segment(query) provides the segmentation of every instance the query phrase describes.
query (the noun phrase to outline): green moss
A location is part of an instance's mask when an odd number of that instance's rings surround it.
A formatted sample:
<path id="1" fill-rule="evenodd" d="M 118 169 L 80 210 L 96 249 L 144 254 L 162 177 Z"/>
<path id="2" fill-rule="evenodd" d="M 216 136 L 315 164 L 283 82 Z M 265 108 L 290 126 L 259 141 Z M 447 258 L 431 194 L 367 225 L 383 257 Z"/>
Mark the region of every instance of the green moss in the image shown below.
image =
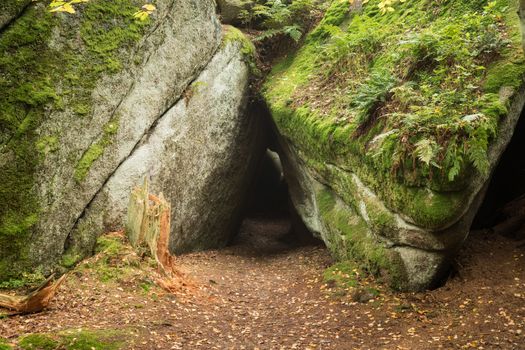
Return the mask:
<path id="1" fill-rule="evenodd" d="M 82 255 L 79 253 L 72 251 L 68 251 L 62 256 L 61 263 L 62 266 L 69 269 L 70 268 L 74 266 L 82 259 Z"/>
<path id="2" fill-rule="evenodd" d="M 521 60 L 520 62 L 500 63 L 499 62 L 495 64 L 489 69 L 484 86 L 484 89 L 488 92 L 498 93 L 501 87 L 512 87 L 517 89 L 523 85 L 525 70 L 525 60 Z"/>
<path id="3" fill-rule="evenodd" d="M 229 25 L 224 25 L 224 31 L 222 45 L 224 46 L 229 43 L 233 42 L 237 42 L 241 44 L 241 51 L 244 60 L 248 65 L 252 74 L 260 75 L 260 71 L 257 67 L 255 59 L 256 57 L 256 49 L 254 45 L 247 36 L 238 29 L 234 27 Z"/>
<path id="4" fill-rule="evenodd" d="M 81 268 L 93 272 L 98 278 L 102 282 L 106 283 L 118 281 L 124 281 L 131 278 L 138 273 L 137 267 L 140 267 L 140 261 L 134 258 L 136 255 L 131 247 L 125 244 L 122 237 L 114 235 L 103 235 L 98 238 L 96 243 L 95 252 L 99 257 L 93 262 L 89 262 L 81 265 Z"/>
<path id="5" fill-rule="evenodd" d="M 6 339 L 0 337 L 0 350 L 11 350 L 12 348 L 12 347 Z"/>
<path id="6" fill-rule="evenodd" d="M 123 337 L 124 333 L 119 331 L 109 330 L 100 330 L 94 331 L 81 330 L 77 331 L 67 331 L 59 333 L 55 335 L 41 334 L 33 334 L 20 338 L 18 344 L 21 349 L 26 350 L 52 350 L 56 349 L 73 350 L 114 350 L 121 349 L 124 344 Z"/>
<path id="7" fill-rule="evenodd" d="M 19 344 L 20 348 L 24 350 L 53 350 L 58 348 L 60 344 L 52 336 L 43 334 L 32 334 L 24 337 L 20 339 Z"/>
<path id="8" fill-rule="evenodd" d="M 346 261 L 340 262 L 333 265 L 326 269 L 323 273 L 323 281 L 328 284 L 328 285 L 337 289 L 345 289 L 357 286 L 357 274 L 360 268 L 352 261 L 348 260 Z"/>
<path id="9" fill-rule="evenodd" d="M 126 249 L 120 237 L 104 235 L 98 238 L 95 249 L 95 253 L 103 253 L 107 256 L 112 257 L 118 256 Z"/>
<path id="10" fill-rule="evenodd" d="M 105 125 L 103 129 L 103 135 L 100 140 L 95 143 L 91 145 L 81 158 L 77 164 L 75 168 L 74 178 L 77 182 L 81 182 L 86 178 L 93 163 L 103 155 L 106 147 L 112 143 L 112 136 L 115 135 L 118 130 L 119 124 L 116 118 Z"/>
<path id="11" fill-rule="evenodd" d="M 46 155 L 51 152 L 55 152 L 58 148 L 59 144 L 58 142 L 58 138 L 55 136 L 45 136 L 47 137 L 40 138 L 36 143 L 37 150 L 43 155 Z"/>
<path id="12" fill-rule="evenodd" d="M 317 202 L 319 209 L 321 213 L 327 213 L 334 209 L 336 202 L 334 197 L 330 191 L 326 189 L 325 189 L 321 191 L 320 192 L 317 197 Z"/>
<path id="13" fill-rule="evenodd" d="M 31 288 L 36 287 L 40 285 L 45 279 L 44 275 L 39 271 L 33 273 L 22 273 L 20 278 L 7 280 L 0 283 L 0 289 L 10 289 Z"/>
<path id="14" fill-rule="evenodd" d="M 406 276 L 404 272 L 404 266 L 398 255 L 393 251 L 385 248 L 382 243 L 376 240 L 367 224 L 357 213 L 354 209 L 346 205 L 339 199 L 328 188 L 317 192 L 317 204 L 329 236 L 325 238 L 327 245 L 334 255 L 341 261 L 349 263 L 354 262 L 361 270 L 376 276 L 382 276 L 389 284 L 392 288 L 399 289 L 406 280 Z"/>

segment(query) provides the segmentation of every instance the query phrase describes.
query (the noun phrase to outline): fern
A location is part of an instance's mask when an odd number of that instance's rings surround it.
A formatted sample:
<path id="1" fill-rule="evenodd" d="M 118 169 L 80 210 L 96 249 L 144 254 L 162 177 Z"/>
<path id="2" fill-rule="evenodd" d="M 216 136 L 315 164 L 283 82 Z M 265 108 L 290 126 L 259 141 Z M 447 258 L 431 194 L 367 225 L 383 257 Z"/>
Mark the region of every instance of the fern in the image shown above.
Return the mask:
<path id="1" fill-rule="evenodd" d="M 291 26 L 285 26 L 283 29 L 283 33 L 287 35 L 296 42 L 298 42 L 301 38 L 303 34 L 302 35 L 301 27 L 300 27 L 297 25 L 293 25 Z"/>
<path id="2" fill-rule="evenodd" d="M 357 123 L 362 124 L 367 121 L 374 109 L 377 108 L 377 104 L 385 102 L 389 93 L 396 83 L 396 79 L 389 71 L 374 71 L 368 80 L 359 88 L 355 97 L 350 105 L 358 110 Z"/>
<path id="3" fill-rule="evenodd" d="M 431 162 L 438 152 L 439 151 L 439 147 L 435 141 L 427 139 L 422 139 L 415 144 L 416 147 L 415 152 L 419 160 L 428 166 L 432 163 Z"/>
<path id="4" fill-rule="evenodd" d="M 302 36 L 301 28 L 295 25 L 293 26 L 287 26 L 283 28 L 279 29 L 270 29 L 263 32 L 258 36 L 253 39 L 253 41 L 263 41 L 271 39 L 278 36 L 284 35 L 288 36 L 296 42 L 300 40 Z"/>
<path id="5" fill-rule="evenodd" d="M 480 142 L 480 140 L 476 140 L 471 142 L 467 151 L 467 155 L 469 159 L 477 170 L 483 175 L 487 175 L 490 168 L 490 165 L 487 156 L 487 147 L 486 143 Z"/>
<path id="6" fill-rule="evenodd" d="M 274 38 L 274 37 L 283 35 L 289 37 L 297 43 L 303 36 L 304 28 L 306 25 L 310 14 L 317 6 L 314 0 L 296 0 L 292 1 L 276 0 L 266 0 L 253 6 L 251 10 L 245 10 L 241 12 L 240 17 L 243 24 L 249 26 L 254 25 L 255 27 L 263 30 L 262 34 L 256 37 L 254 41 L 262 41 Z"/>

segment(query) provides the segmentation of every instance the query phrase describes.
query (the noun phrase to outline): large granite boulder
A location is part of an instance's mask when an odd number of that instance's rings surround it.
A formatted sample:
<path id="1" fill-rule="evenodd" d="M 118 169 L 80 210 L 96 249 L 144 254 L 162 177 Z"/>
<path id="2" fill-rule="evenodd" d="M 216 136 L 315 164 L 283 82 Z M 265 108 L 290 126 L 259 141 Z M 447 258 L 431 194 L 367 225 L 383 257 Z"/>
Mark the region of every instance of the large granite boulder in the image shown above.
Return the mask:
<path id="1" fill-rule="evenodd" d="M 435 286 L 446 271 L 451 260 L 464 241 L 493 171 L 512 136 L 525 100 L 524 89 L 525 58 L 521 46 L 520 25 L 517 14 L 517 3 L 510 1 L 468 1 L 439 3 L 415 0 L 397 4 L 394 12 L 381 13 L 376 2 L 369 2 L 361 8 L 350 9 L 346 0 L 336 0 L 298 52 L 286 58 L 274 68 L 265 85 L 263 93 L 271 111 L 280 139 L 281 156 L 295 207 L 310 230 L 323 239 L 338 259 L 360 259 L 364 268 L 387 277 L 395 289 L 419 290 Z"/>
<path id="2" fill-rule="evenodd" d="M 213 0 L 156 1 L 157 8 L 145 22 L 133 17 L 143 1 L 118 0 L 112 1 L 93 0 L 76 6 L 76 14 L 51 14 L 43 3 L 35 2 L 0 34 L 0 106 L 0 201 L 6 205 L 0 206 L 0 280 L 28 270 L 47 272 L 61 260 L 65 250 L 76 258 L 92 249 L 93 240 L 103 229 L 100 223 L 118 225 L 127 202 L 124 194 L 145 175 L 151 176 L 155 191 L 163 191 L 176 209 L 192 219 L 194 233 L 175 220 L 180 236 L 173 241 L 173 248 L 189 249 L 205 246 L 199 244 L 211 230 L 225 239 L 237 219 L 235 214 L 239 193 L 230 188 L 238 186 L 241 192 L 244 181 L 239 179 L 250 166 L 250 157 L 242 152 L 250 152 L 253 143 L 240 128 L 253 122 L 243 118 L 247 72 L 240 53 L 239 34 L 225 43 Z M 107 201 L 107 209 L 95 213 L 92 209 Z M 232 156 L 247 162 L 241 166 L 231 160 Z M 209 200 L 204 203 L 199 200 L 209 191 Z M 108 188 L 117 191 L 109 198 Z"/>
<path id="3" fill-rule="evenodd" d="M 240 39 L 240 32 L 230 26 L 227 30 L 223 44 L 202 72 L 187 89 L 183 98 L 165 112 L 130 154 L 119 166 L 95 196 L 69 237 L 65 259 L 71 261 L 86 254 L 85 249 L 94 246 L 96 237 L 93 233 L 121 226 L 125 218 L 131 188 L 140 184 L 145 177 L 150 179 L 150 192 L 155 193 L 162 192 L 171 202 L 172 232 L 170 246 L 171 252 L 178 253 L 224 246 L 237 231 L 247 191 L 260 158 L 264 151 L 263 145 L 264 137 L 261 119 L 246 113 L 248 86 L 250 72 L 245 62 L 248 58 L 242 52 L 250 49 L 250 42 Z"/>

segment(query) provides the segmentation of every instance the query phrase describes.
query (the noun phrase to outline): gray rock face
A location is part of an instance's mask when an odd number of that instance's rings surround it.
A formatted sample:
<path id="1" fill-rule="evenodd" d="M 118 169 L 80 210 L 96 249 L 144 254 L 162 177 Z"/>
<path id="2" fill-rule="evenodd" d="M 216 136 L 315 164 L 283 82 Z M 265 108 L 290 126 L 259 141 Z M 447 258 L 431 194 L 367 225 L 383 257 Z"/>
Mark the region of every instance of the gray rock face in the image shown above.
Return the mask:
<path id="1" fill-rule="evenodd" d="M 247 98 L 249 71 L 243 60 L 240 42 L 230 41 L 217 52 L 206 68 L 195 80 L 186 92 L 186 98 L 181 99 L 163 115 L 152 129 L 112 175 L 91 204 L 71 236 L 70 249 L 76 253 L 84 247 L 92 246 L 96 237 L 91 231 L 100 232 L 106 227 L 119 227 L 125 218 L 130 189 L 142 182 L 144 177 L 150 177 L 152 193 L 162 192 L 172 203 L 172 234 L 171 249 L 176 253 L 225 245 L 236 230 L 247 186 L 262 151 L 262 137 L 259 133 L 258 120 L 245 113 Z"/>
<path id="2" fill-rule="evenodd" d="M 240 15 L 243 10 L 249 10 L 254 5 L 254 1 L 248 0 L 217 0 L 217 3 L 221 17 L 222 22 L 228 24 L 236 24 L 240 22 Z"/>
<path id="3" fill-rule="evenodd" d="M 223 36 L 213 0 L 159 0 L 148 24 L 137 24 L 132 15 L 141 2 L 115 1 L 113 12 L 100 5 L 101 1 L 94 0 L 77 7 L 78 15 L 59 14 L 51 17 L 44 5 L 36 3 L 22 21 L 16 20 L 8 30 L 16 31 L 40 20 L 51 28 L 45 35 L 47 42 L 41 42 L 43 56 L 63 55 L 87 65 L 86 74 L 80 77 L 74 67 L 65 66 L 60 74 L 49 73 L 60 80 L 49 87 L 60 101 L 49 99 L 32 107 L 39 123 L 29 124 L 28 142 L 20 141 L 6 132 L 2 134 L 0 149 L 0 177 L 11 176 L 11 182 L 16 183 L 17 146 L 39 155 L 32 166 L 28 166 L 19 182 L 34 192 L 29 204 L 27 195 L 15 197 L 11 202 L 29 212 L 15 217 L 11 210 L 0 211 L 0 279 L 12 276 L 24 269 L 38 269 L 48 273 L 67 254 L 70 261 L 91 252 L 97 236 L 107 229 L 121 227 L 129 191 L 146 176 L 150 176 L 154 192 L 163 192 L 173 206 L 173 250 L 177 252 L 225 244 L 236 225 L 243 200 L 243 190 L 256 157 L 257 135 L 253 134 L 256 121 L 245 116 L 249 73 L 241 49 L 242 43 L 232 39 L 221 45 Z M 96 26 L 102 26 L 108 34 L 106 42 L 96 41 L 101 36 Z M 93 64 L 108 70 L 101 73 L 89 69 Z M 84 98 L 81 102 L 71 98 L 70 90 Z M 68 36 L 71 32 L 80 33 L 79 40 L 71 40 Z M 49 60 L 42 60 L 39 71 L 45 71 Z M 8 236 L 18 230 L 17 242 Z M 89 56 L 96 62 L 81 62 Z M 121 40 L 128 29 L 129 39 Z M 0 193 L 9 193 L 2 187 Z M 16 42 L 11 47 L 18 49 Z"/>
<path id="4" fill-rule="evenodd" d="M 108 75 L 98 82 L 92 93 L 92 116 L 84 119 L 75 118 L 67 111 L 53 111 L 40 128 L 39 133 L 43 135 L 60 133 L 60 148 L 45 159 L 38 172 L 38 188 L 41 199 L 46 202 L 38 223 L 30 253 L 36 264 L 45 267 L 58 260 L 67 246 L 66 240 L 76 230 L 86 207 L 91 203 L 114 172 L 125 162 L 168 109 L 179 101 L 184 91 L 211 59 L 221 42 L 221 30 L 212 1 L 166 1 L 157 2 L 158 22 L 139 45 L 143 53 L 136 58 L 141 60 L 139 65 L 131 65 L 115 75 Z M 78 176 L 79 163 L 99 145 L 102 153 L 91 163 L 84 177 Z M 84 233 L 96 236 L 98 227 L 89 228 Z M 108 134 L 107 130 L 111 130 L 111 142 L 105 143 L 103 139 Z M 90 250 L 91 246 L 83 246 L 83 251 Z M 93 237 L 85 242 L 92 243 Z"/>

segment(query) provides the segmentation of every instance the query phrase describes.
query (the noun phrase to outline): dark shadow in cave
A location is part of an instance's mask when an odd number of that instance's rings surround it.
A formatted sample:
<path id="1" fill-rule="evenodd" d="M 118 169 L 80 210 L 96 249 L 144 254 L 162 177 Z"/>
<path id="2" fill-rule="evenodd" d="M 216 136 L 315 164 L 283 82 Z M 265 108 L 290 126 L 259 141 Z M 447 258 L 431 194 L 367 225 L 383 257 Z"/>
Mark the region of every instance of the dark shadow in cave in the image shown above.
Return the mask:
<path id="1" fill-rule="evenodd" d="M 234 249 L 236 254 L 250 256 L 263 256 L 284 253 L 300 247 L 324 245 L 321 241 L 316 238 L 298 223 L 302 223 L 295 213 L 289 197 L 288 187 L 284 178 L 281 162 L 277 153 L 268 149 L 262 158 L 258 167 L 255 178 L 249 191 L 244 218 L 238 233 L 231 242 L 230 248 Z"/>
<path id="2" fill-rule="evenodd" d="M 473 231 L 490 228 L 507 219 L 500 210 L 509 202 L 525 194 L 525 109 L 521 115 L 516 126 L 513 136 L 507 148 L 500 159 L 499 163 L 493 175 L 484 199 L 473 222 L 472 227 Z"/>
<path id="3" fill-rule="evenodd" d="M 260 160 L 247 193 L 247 198 L 243 213 L 243 219 L 238 231 L 230 242 L 229 248 L 235 255 L 260 256 L 285 253 L 303 246 L 325 246 L 322 241 L 313 237 L 304 225 L 292 205 L 280 158 L 277 152 L 279 148 L 275 127 L 266 103 L 256 97 L 251 104 L 249 112 L 262 119 L 266 150 Z"/>

